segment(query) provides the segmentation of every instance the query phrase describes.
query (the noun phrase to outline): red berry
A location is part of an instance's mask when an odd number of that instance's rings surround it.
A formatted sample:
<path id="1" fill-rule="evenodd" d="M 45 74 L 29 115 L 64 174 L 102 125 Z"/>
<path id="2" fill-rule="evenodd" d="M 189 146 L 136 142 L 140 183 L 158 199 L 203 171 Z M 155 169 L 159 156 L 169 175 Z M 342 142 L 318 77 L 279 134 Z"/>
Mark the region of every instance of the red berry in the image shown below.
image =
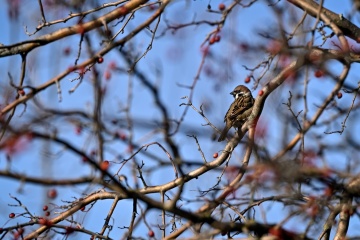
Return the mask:
<path id="1" fill-rule="evenodd" d="M 282 237 L 283 233 L 282 235 L 282 229 L 279 227 L 275 227 L 277 226 L 270 228 L 269 230 L 269 234 L 273 236 L 280 237 Z"/>
<path id="2" fill-rule="evenodd" d="M 48 221 L 44 218 L 39 218 L 38 223 L 42 225 L 46 225 L 46 221 Z"/>
<path id="3" fill-rule="evenodd" d="M 221 11 L 225 10 L 226 7 L 224 3 L 220 3 L 218 6 L 218 9 Z"/>
<path id="4" fill-rule="evenodd" d="M 106 71 L 104 75 L 106 80 L 110 80 L 111 76 L 111 72 L 110 71 Z"/>
<path id="5" fill-rule="evenodd" d="M 262 96 L 264 93 L 264 91 L 262 90 L 259 91 L 259 96 Z"/>
<path id="6" fill-rule="evenodd" d="M 248 75 L 245 79 L 245 83 L 249 83 L 251 81 L 251 77 L 249 76 Z"/>
<path id="7" fill-rule="evenodd" d="M 18 232 L 21 236 L 24 232 L 24 229 L 23 228 L 19 228 L 20 229 L 17 229 Z"/>
<path id="8" fill-rule="evenodd" d="M 43 206 L 43 211 L 47 211 L 48 210 L 48 206 L 46 205 Z"/>
<path id="9" fill-rule="evenodd" d="M 53 199 L 57 197 L 57 193 L 56 189 L 50 189 L 47 194 L 48 198 Z"/>
<path id="10" fill-rule="evenodd" d="M 85 33 L 85 29 L 82 23 L 80 23 L 76 26 L 78 26 L 76 29 L 79 34 L 83 35 Z"/>
<path id="11" fill-rule="evenodd" d="M 341 99 L 342 98 L 342 94 L 343 93 L 339 92 L 337 94 L 338 99 Z"/>
<path id="12" fill-rule="evenodd" d="M 84 206 L 80 208 L 81 211 L 85 211 L 85 206 Z"/>
<path id="13" fill-rule="evenodd" d="M 218 157 L 218 153 L 214 153 L 213 156 L 213 158 L 217 158 Z"/>
<path id="14" fill-rule="evenodd" d="M 132 153 L 134 148 L 132 145 L 129 145 L 127 149 L 128 154 L 129 153 Z"/>
<path id="15" fill-rule="evenodd" d="M 50 216 L 50 212 L 48 210 L 45 214 L 45 216 Z"/>
<path id="16" fill-rule="evenodd" d="M 15 214 L 14 213 L 10 213 L 9 216 L 9 218 L 14 218 L 15 216 Z"/>
<path id="17" fill-rule="evenodd" d="M 23 89 L 19 89 L 18 92 L 18 93 L 20 96 L 24 96 L 25 95 L 25 91 Z"/>
<path id="18" fill-rule="evenodd" d="M 249 45 L 246 43 L 241 43 L 239 46 L 241 50 L 245 52 L 249 50 Z"/>
<path id="19" fill-rule="evenodd" d="M 156 6 L 154 5 L 148 5 L 148 10 L 151 11 L 152 11 L 156 9 Z"/>
<path id="20" fill-rule="evenodd" d="M 51 222 L 52 221 L 45 218 L 41 218 L 38 220 L 39 224 L 47 226 L 52 226 L 53 223 Z"/>
<path id="21" fill-rule="evenodd" d="M 120 8 L 119 6 L 118 12 L 120 16 L 118 17 L 125 15 L 129 12 L 127 8 L 128 7 L 122 6 Z"/>
<path id="22" fill-rule="evenodd" d="M 99 63 L 99 64 L 103 63 L 104 60 L 103 57 L 98 57 L 97 59 L 97 63 Z"/>
<path id="23" fill-rule="evenodd" d="M 70 47 L 66 47 L 63 51 L 64 55 L 66 55 L 66 56 L 70 54 L 71 52 L 71 48 Z"/>
<path id="24" fill-rule="evenodd" d="M 209 41 L 210 46 L 211 45 L 215 43 L 215 37 L 211 37 Z"/>
<path id="25" fill-rule="evenodd" d="M 319 78 L 324 76 L 324 72 L 321 70 L 317 70 L 317 72 L 316 70 L 314 74 L 315 76 L 315 77 Z"/>
<path id="26" fill-rule="evenodd" d="M 272 40 L 269 44 L 267 48 L 268 52 L 272 54 L 272 55 L 276 55 L 281 51 L 283 46 L 282 42 L 276 40 Z"/>
<path id="27" fill-rule="evenodd" d="M 70 234 L 74 232 L 75 231 L 73 227 L 68 226 L 64 229 L 66 230 L 66 234 Z"/>
<path id="28" fill-rule="evenodd" d="M 111 61 L 109 65 L 109 67 L 112 71 L 113 70 L 117 68 L 116 62 L 115 61 Z"/>
<path id="29" fill-rule="evenodd" d="M 76 125 L 75 132 L 77 135 L 80 135 L 82 131 L 82 128 L 79 124 L 77 127 Z"/>
<path id="30" fill-rule="evenodd" d="M 214 38 L 215 42 L 219 42 L 221 39 L 222 38 L 218 35 L 217 34 Z"/>
<path id="31" fill-rule="evenodd" d="M 106 171 L 109 167 L 109 161 L 103 161 L 102 163 L 101 161 L 100 168 L 101 170 Z"/>
<path id="32" fill-rule="evenodd" d="M 121 140 L 126 140 L 127 138 L 126 134 L 125 134 L 121 132 L 120 133 L 119 131 L 118 136 Z"/>
<path id="33" fill-rule="evenodd" d="M 150 237 L 154 237 L 154 233 L 151 229 L 148 233 L 149 238 Z"/>

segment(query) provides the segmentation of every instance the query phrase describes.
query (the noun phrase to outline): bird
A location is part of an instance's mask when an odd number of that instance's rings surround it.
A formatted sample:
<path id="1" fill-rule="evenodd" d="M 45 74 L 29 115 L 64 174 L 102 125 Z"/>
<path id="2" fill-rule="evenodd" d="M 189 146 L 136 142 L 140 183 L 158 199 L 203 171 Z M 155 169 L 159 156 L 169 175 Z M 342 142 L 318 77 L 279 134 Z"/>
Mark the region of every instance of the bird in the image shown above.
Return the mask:
<path id="1" fill-rule="evenodd" d="M 227 134 L 231 127 L 237 128 L 241 128 L 242 126 L 250 115 L 251 114 L 253 105 L 255 100 L 252 96 L 251 92 L 246 86 L 242 85 L 238 85 L 230 94 L 234 97 L 234 102 L 230 106 L 224 118 L 225 126 L 221 133 L 220 138 L 219 136 L 218 142 L 222 141 L 226 138 Z"/>

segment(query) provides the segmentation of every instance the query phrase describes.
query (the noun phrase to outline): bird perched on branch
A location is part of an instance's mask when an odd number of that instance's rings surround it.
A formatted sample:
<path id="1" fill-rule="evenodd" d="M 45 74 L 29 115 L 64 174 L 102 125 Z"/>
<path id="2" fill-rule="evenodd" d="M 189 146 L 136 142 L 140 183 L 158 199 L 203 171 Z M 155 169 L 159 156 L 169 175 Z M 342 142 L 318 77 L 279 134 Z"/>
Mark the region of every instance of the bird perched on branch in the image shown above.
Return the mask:
<path id="1" fill-rule="evenodd" d="M 222 141 L 226 138 L 227 134 L 231 127 L 237 128 L 241 128 L 243 124 L 244 124 L 251 113 L 254 102 L 254 98 L 253 98 L 250 90 L 246 86 L 242 85 L 238 85 L 230 94 L 235 98 L 234 102 L 230 106 L 224 118 L 225 126 L 221 133 L 220 138 L 219 136 L 218 142 Z"/>

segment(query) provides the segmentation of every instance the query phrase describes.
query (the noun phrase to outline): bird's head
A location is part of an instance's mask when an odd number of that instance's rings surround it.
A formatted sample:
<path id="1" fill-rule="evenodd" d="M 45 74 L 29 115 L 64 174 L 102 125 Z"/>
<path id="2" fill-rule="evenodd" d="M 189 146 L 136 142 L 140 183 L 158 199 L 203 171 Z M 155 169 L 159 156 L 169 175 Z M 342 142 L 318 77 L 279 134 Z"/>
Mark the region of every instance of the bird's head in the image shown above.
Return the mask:
<path id="1" fill-rule="evenodd" d="M 246 97 L 251 96 L 251 92 L 246 86 L 242 85 L 239 85 L 229 94 L 233 95 L 234 98 L 237 99 L 240 97 Z"/>

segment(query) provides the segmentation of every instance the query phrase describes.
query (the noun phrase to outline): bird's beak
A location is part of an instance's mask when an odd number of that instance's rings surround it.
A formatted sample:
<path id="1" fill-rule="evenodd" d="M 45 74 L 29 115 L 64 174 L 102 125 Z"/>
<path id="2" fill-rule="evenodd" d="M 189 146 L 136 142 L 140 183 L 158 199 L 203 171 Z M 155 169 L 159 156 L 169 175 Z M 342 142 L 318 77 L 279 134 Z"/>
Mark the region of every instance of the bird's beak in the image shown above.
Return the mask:
<path id="1" fill-rule="evenodd" d="M 232 92 L 230 92 L 231 95 L 235 95 L 234 94 L 233 90 Z"/>

